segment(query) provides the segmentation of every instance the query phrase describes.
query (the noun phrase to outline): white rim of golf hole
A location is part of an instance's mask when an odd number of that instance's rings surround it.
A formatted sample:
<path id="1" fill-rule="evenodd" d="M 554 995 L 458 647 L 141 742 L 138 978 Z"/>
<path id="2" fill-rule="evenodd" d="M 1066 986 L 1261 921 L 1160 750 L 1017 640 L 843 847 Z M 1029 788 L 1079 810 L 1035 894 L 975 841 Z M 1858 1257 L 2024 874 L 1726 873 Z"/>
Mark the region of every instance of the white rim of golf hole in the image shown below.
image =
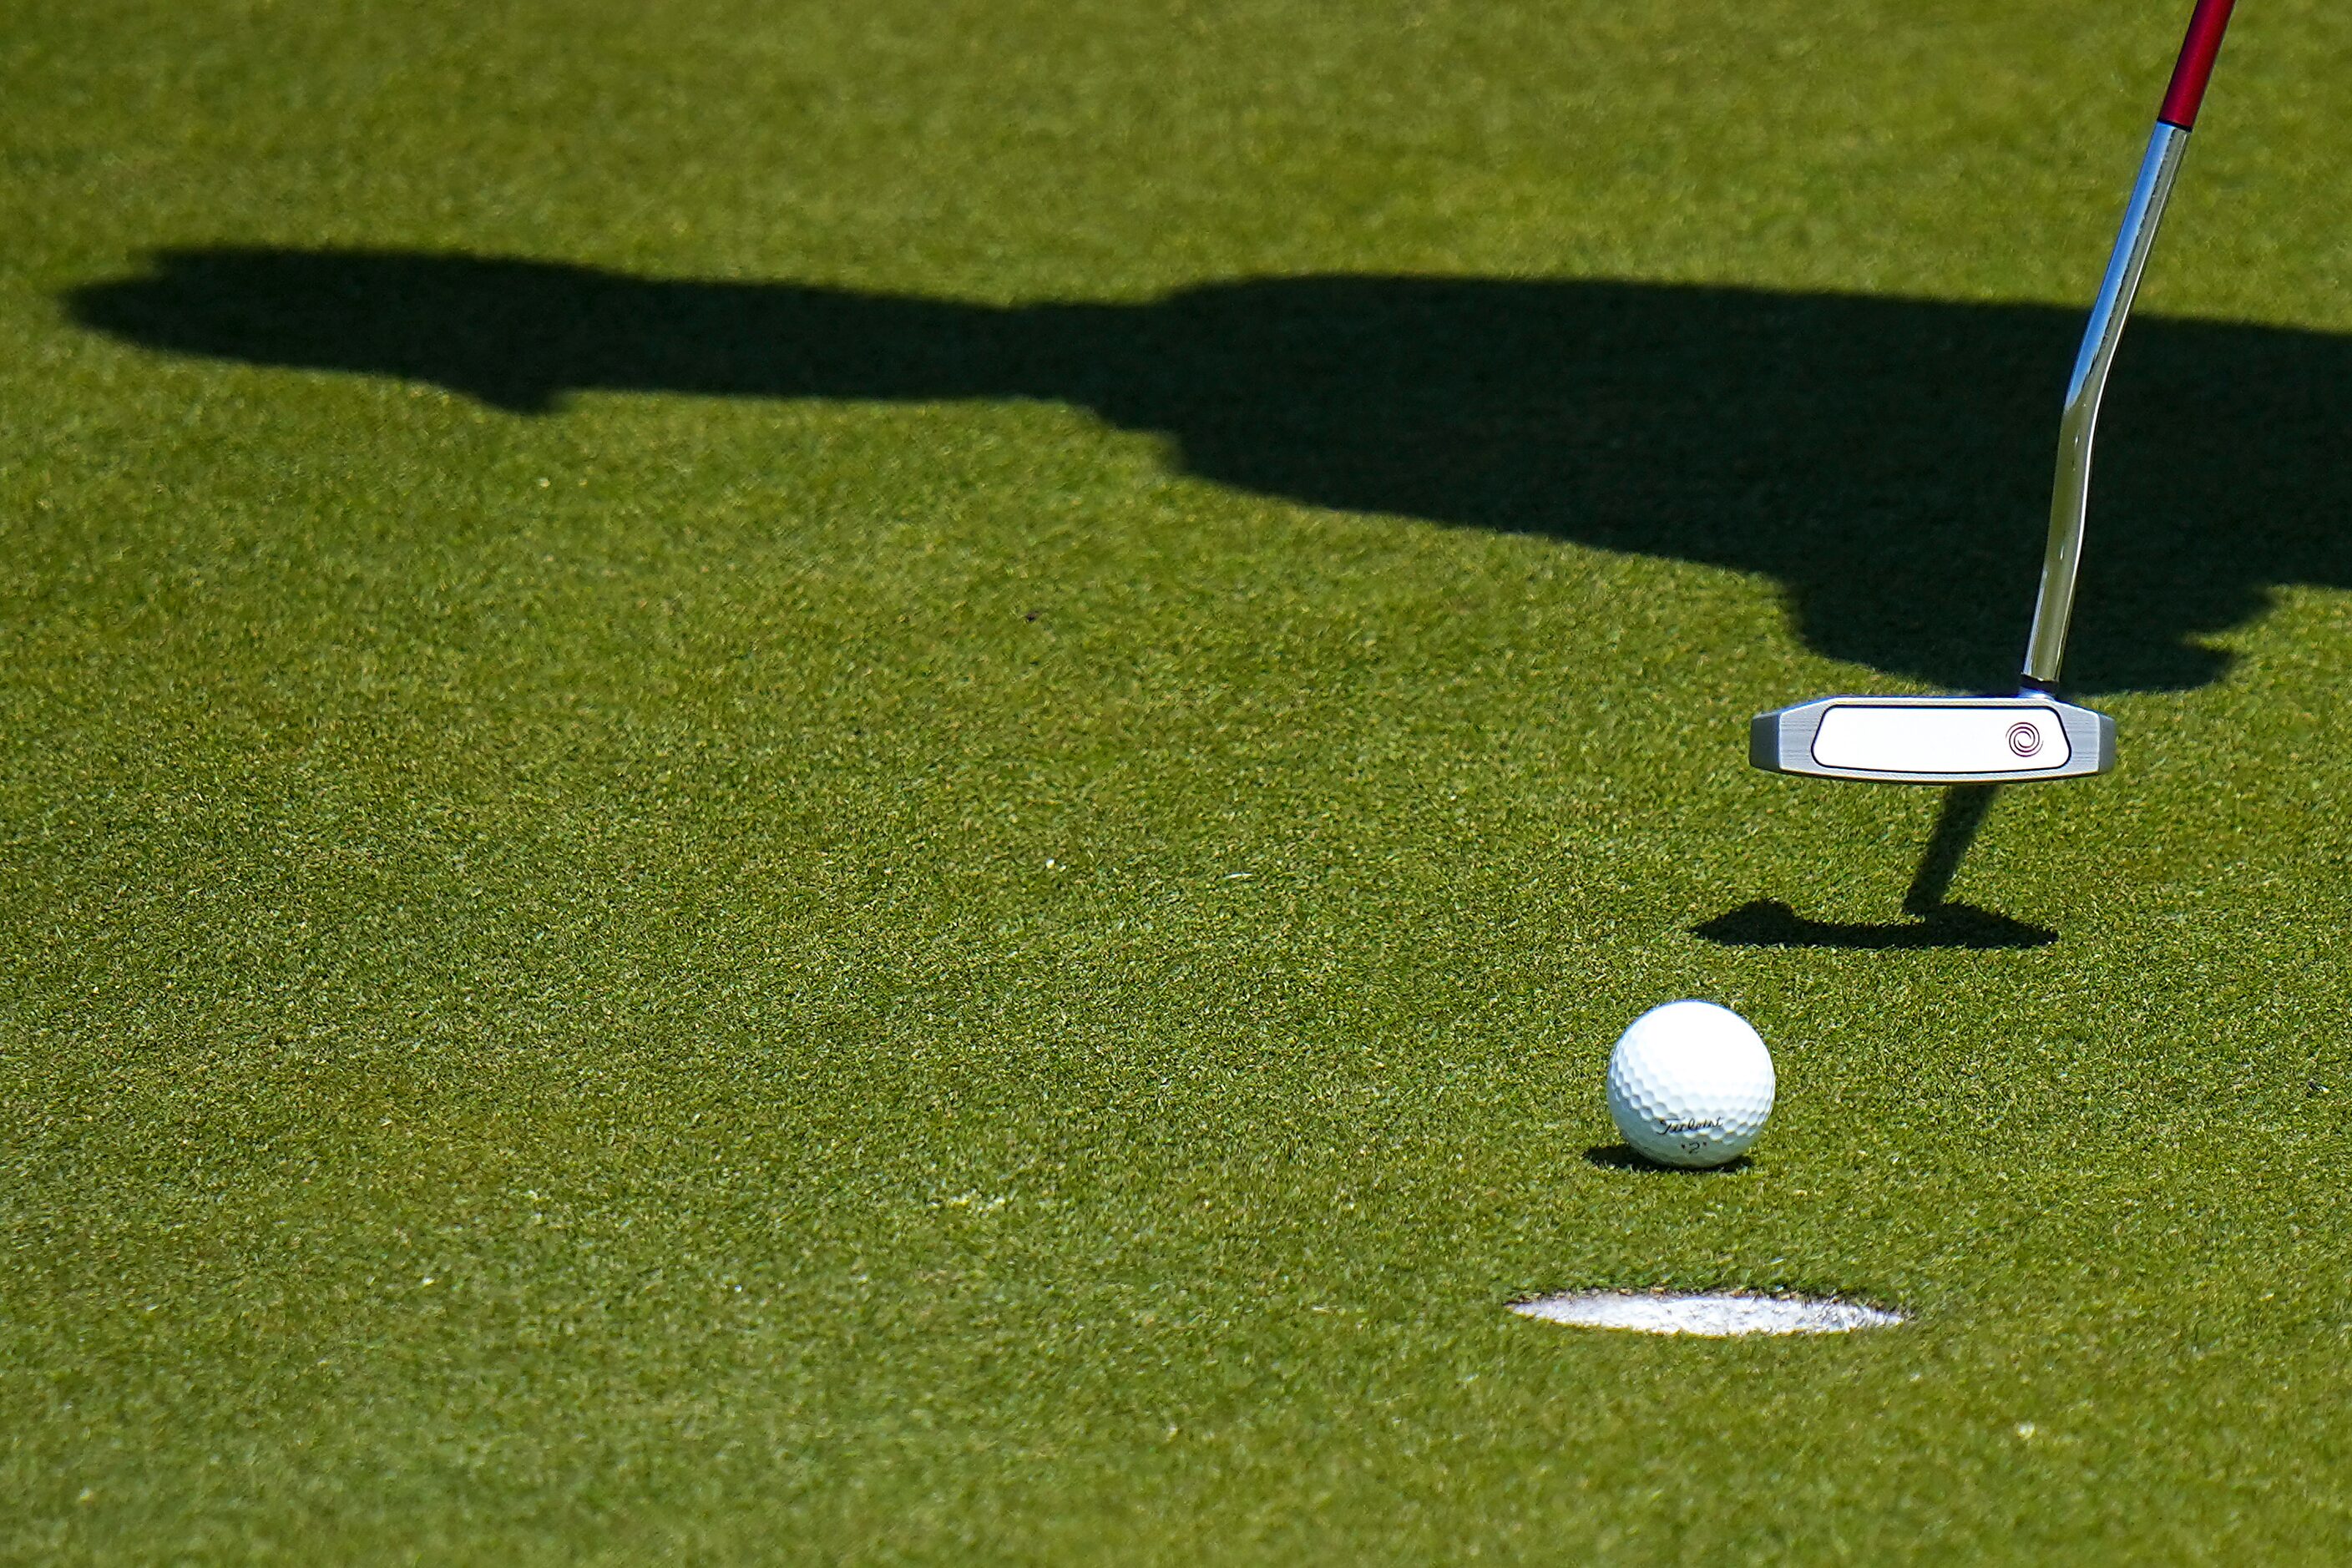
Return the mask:
<path id="1" fill-rule="evenodd" d="M 1655 1291 L 1592 1290 L 1559 1294 L 1511 1303 L 1509 1310 L 1523 1316 L 1566 1325 L 1658 1334 L 1724 1337 L 1839 1333 L 1901 1324 L 1906 1320 L 1900 1312 L 1833 1298 L 1753 1295 L 1733 1291 L 1686 1293 Z"/>

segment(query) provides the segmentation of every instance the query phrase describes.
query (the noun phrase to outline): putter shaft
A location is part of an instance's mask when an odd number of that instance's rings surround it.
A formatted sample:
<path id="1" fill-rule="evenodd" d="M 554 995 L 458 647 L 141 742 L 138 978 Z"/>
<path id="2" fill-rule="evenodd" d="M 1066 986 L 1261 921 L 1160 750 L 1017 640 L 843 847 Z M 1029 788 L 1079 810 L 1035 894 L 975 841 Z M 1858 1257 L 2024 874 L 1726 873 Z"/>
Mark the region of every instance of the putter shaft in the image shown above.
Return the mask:
<path id="1" fill-rule="evenodd" d="M 2022 670 L 2025 690 L 2050 691 L 2059 677 L 2076 591 L 2095 427 L 2109 373 L 2220 50 L 2235 0 L 2200 0 L 2148 144 L 2070 380 L 2063 416 L 2045 557 Z"/>
<path id="2" fill-rule="evenodd" d="M 2050 690 L 2057 680 L 2071 621 L 2086 519 L 2088 490 L 2095 426 L 2112 364 L 2188 142 L 2187 130 L 2159 121 L 2151 137 L 2103 284 L 2093 310 L 2069 385 L 2062 420 L 2047 547 L 2023 668 L 2024 681 L 2031 689 Z"/>

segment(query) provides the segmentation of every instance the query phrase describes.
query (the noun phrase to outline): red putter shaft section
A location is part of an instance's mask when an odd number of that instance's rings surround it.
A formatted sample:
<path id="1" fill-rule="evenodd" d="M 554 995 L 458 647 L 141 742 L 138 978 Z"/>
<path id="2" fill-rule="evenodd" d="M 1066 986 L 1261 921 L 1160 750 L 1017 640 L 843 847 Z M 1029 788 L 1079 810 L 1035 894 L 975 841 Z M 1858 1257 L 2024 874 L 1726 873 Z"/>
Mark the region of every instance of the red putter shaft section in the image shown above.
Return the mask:
<path id="1" fill-rule="evenodd" d="M 2236 0 L 2200 0 L 2159 115 L 2161 121 L 2183 130 L 2192 129 L 2206 92 Z"/>

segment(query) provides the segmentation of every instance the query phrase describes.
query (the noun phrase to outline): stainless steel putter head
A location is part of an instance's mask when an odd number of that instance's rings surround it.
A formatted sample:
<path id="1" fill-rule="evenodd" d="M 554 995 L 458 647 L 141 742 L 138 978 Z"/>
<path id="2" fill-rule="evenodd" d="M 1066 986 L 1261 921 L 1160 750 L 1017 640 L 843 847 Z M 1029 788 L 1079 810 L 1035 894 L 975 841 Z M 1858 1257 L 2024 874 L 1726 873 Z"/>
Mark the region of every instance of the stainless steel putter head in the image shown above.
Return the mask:
<path id="1" fill-rule="evenodd" d="M 2013 697 L 1832 697 L 1757 715 L 1750 724 L 1750 762 L 1759 768 L 1804 776 L 1928 784 L 2026 782 L 2106 773 L 2116 763 L 2116 730 L 2111 717 L 2037 693 Z"/>

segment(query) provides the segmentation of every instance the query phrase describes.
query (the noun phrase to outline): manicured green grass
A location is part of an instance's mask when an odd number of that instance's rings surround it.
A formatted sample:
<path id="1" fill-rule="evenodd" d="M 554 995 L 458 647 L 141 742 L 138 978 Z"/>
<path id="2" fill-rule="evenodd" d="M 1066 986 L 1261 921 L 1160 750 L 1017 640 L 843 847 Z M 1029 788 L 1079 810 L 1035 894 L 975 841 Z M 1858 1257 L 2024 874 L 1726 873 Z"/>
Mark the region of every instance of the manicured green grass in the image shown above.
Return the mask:
<path id="1" fill-rule="evenodd" d="M 1767 777 L 1744 765 L 1746 715 L 1825 691 L 1997 683 L 2021 644 L 2060 382 L 2187 5 L 1496 4 L 182 4 L 31 7 L 0 26 L 0 1555 L 16 1562 L 2341 1562 L 2352 1539 L 2352 1232 L 2346 1227 L 2352 535 L 2352 12 L 2310 0 L 2246 7 L 2124 357 L 2098 482 L 2077 679 L 2122 725 L 2119 773 L 2002 798 L 1951 893 L 2056 941 L 1995 948 L 1739 945 L 1694 931 L 1759 901 L 1827 925 L 1894 928 L 1935 798 Z M 1693 1177 L 1613 1162 L 1599 1075 L 1625 1021 L 1685 994 L 1740 1007 L 1777 1050 L 1782 1101 L 1752 1164 Z M 1834 1291 L 1904 1308 L 1905 1328 L 1814 1342 L 1691 1342 L 1576 1332 L 1506 1313 L 1530 1292 L 1659 1285 Z"/>

